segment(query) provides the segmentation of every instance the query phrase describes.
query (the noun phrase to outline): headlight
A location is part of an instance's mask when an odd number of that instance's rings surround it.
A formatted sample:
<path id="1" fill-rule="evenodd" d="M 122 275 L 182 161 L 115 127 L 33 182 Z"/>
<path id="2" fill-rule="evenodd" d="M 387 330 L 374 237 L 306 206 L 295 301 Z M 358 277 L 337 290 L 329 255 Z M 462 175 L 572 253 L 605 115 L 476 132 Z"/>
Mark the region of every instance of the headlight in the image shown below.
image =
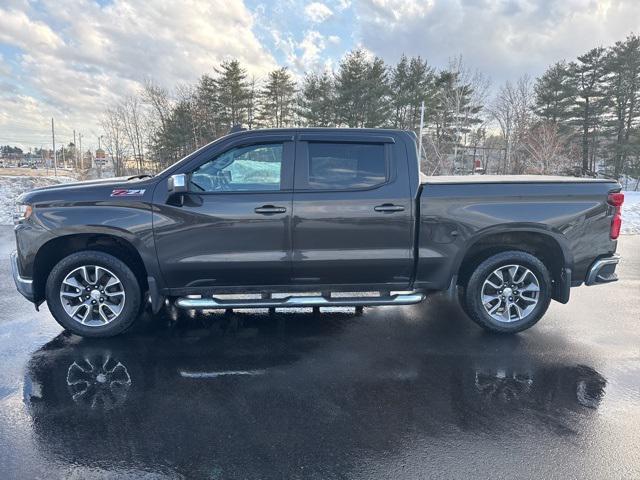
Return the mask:
<path id="1" fill-rule="evenodd" d="M 32 206 L 25 204 L 16 204 L 14 214 L 14 224 L 17 224 L 27 219 L 31 216 L 32 212 Z"/>

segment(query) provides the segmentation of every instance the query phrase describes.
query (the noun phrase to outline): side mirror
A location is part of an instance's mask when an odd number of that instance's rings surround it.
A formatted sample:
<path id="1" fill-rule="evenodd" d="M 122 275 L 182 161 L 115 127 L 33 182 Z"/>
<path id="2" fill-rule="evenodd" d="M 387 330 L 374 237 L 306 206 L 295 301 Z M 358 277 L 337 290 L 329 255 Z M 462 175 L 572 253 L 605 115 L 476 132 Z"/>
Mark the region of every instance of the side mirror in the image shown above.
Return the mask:
<path id="1" fill-rule="evenodd" d="M 169 177 L 168 182 L 168 189 L 169 193 L 184 193 L 188 192 L 188 179 L 186 174 L 174 174 Z"/>

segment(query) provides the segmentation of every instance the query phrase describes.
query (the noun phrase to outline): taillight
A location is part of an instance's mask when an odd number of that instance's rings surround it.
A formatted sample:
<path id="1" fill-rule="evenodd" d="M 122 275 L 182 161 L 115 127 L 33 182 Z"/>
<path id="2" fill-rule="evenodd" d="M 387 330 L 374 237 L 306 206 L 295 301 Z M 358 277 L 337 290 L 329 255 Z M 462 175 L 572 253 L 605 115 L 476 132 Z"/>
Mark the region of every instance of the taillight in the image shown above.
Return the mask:
<path id="1" fill-rule="evenodd" d="M 609 193 L 607 203 L 615 208 L 614 215 L 611 225 L 610 233 L 610 237 L 613 241 L 618 238 L 620 233 L 622 223 L 621 208 L 623 204 L 624 200 L 624 193 L 621 192 Z"/>
<path id="2" fill-rule="evenodd" d="M 608 198 L 608 203 L 613 206 L 616 207 L 621 207 L 624 201 L 624 193 L 620 192 L 616 192 L 618 193 L 609 193 Z"/>
<path id="3" fill-rule="evenodd" d="M 610 235 L 611 240 L 616 240 L 619 236 L 621 228 L 622 220 L 621 216 L 619 212 L 616 212 L 612 221 Z"/>

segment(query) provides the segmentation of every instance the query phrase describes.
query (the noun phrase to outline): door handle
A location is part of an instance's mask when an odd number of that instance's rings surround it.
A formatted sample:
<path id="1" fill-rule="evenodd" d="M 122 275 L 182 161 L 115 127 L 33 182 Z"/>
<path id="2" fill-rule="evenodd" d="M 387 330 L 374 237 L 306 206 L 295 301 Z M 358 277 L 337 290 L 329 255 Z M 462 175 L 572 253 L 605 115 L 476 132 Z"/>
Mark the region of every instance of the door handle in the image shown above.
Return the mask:
<path id="1" fill-rule="evenodd" d="M 392 212 L 397 212 L 404 211 L 405 207 L 400 205 L 386 204 L 385 204 L 377 206 L 373 208 L 377 212 L 381 212 L 385 213 Z"/>
<path id="2" fill-rule="evenodd" d="M 271 205 L 263 205 L 265 206 L 258 207 L 254 209 L 255 213 L 267 215 L 269 214 L 284 213 L 288 210 L 284 207 L 275 206 Z"/>

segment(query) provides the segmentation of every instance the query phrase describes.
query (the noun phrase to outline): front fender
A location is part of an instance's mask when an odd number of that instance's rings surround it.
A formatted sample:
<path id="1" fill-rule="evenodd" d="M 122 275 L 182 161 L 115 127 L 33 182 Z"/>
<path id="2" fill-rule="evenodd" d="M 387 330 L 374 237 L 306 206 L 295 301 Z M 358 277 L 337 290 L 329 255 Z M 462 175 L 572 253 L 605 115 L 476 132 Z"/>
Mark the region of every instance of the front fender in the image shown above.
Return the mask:
<path id="1" fill-rule="evenodd" d="M 33 277 L 34 266 L 38 253 L 52 241 L 69 240 L 78 236 L 109 236 L 126 242 L 138 252 L 148 274 L 160 279 L 158 263 L 155 251 L 152 223 L 152 213 L 149 204 L 121 204 L 104 202 L 100 205 L 94 204 L 89 207 L 80 205 L 37 207 L 28 222 L 16 228 L 16 233 L 21 271 L 27 277 Z"/>

